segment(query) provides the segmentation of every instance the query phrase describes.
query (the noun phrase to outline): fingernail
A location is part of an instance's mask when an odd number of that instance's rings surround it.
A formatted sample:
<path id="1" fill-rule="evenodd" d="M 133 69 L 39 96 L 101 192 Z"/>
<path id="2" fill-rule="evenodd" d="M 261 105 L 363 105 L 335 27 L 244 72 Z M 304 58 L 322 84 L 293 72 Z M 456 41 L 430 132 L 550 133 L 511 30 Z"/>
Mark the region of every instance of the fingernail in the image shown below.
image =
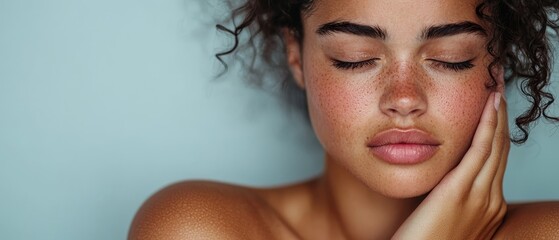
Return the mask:
<path id="1" fill-rule="evenodd" d="M 495 108 L 498 112 L 500 104 L 501 100 L 501 93 L 497 92 L 496 92 L 494 96 L 495 97 L 494 102 L 494 103 Z"/>

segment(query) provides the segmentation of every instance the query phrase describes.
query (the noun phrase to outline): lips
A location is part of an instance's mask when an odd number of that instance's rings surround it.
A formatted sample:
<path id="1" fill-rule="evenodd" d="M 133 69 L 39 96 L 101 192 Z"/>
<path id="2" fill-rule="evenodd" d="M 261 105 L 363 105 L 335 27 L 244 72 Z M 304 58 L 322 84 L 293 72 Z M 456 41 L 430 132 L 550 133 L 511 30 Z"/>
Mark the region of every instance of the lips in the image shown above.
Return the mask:
<path id="1" fill-rule="evenodd" d="M 439 148 L 440 142 L 423 131 L 415 129 L 408 130 L 392 129 L 380 133 L 374 136 L 372 140 L 367 145 L 374 156 L 390 164 L 401 165 L 408 165 L 421 163 L 431 158 Z"/>

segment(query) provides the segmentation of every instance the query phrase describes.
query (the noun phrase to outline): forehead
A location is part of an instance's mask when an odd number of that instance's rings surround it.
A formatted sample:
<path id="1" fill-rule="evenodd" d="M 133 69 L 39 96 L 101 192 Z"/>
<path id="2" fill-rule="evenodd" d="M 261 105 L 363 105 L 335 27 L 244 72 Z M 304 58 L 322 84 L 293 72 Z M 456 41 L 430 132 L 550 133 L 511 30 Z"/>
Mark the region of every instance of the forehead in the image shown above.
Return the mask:
<path id="1" fill-rule="evenodd" d="M 396 30 L 406 25 L 406 30 L 414 29 L 414 27 L 421 28 L 427 25 L 433 25 L 454 22 L 469 21 L 481 24 L 475 12 L 476 7 L 480 0 L 374 0 L 316 0 L 313 10 L 305 16 L 305 26 L 315 26 L 323 24 L 330 21 L 346 20 L 356 22 L 378 25 L 390 30 Z"/>

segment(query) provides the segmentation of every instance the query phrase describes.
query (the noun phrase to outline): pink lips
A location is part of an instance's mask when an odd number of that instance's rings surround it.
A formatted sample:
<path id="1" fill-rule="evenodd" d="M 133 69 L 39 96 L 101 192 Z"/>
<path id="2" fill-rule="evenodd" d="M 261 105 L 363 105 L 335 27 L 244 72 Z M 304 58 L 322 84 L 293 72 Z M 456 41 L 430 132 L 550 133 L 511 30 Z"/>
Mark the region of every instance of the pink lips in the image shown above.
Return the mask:
<path id="1" fill-rule="evenodd" d="M 391 129 L 378 134 L 367 144 L 373 155 L 390 164 L 408 165 L 421 163 L 432 157 L 436 152 L 440 143 L 435 139 L 426 133 L 416 129 L 407 130 Z"/>

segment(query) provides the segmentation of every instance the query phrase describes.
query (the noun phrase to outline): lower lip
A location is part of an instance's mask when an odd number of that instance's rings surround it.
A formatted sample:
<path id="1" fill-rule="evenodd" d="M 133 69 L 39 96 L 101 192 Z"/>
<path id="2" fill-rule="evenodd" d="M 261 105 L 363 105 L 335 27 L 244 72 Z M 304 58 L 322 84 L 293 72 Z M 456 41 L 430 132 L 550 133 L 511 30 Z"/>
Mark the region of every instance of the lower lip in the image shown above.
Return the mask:
<path id="1" fill-rule="evenodd" d="M 373 155 L 390 164 L 406 165 L 417 164 L 425 161 L 432 157 L 435 153 L 437 151 L 438 147 L 434 145 L 418 144 L 389 144 L 380 146 L 370 147 Z"/>

